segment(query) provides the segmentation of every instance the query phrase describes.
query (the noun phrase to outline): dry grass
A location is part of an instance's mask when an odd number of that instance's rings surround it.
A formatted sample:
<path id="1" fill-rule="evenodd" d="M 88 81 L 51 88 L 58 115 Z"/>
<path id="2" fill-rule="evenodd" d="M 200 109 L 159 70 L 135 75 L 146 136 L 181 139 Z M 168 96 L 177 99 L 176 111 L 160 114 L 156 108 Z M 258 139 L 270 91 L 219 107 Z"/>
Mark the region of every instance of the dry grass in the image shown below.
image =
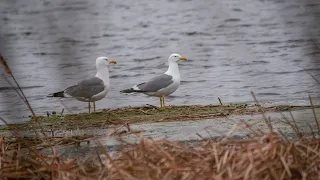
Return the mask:
<path id="1" fill-rule="evenodd" d="M 220 141 L 214 142 L 210 141 L 204 142 L 200 145 L 193 146 L 172 142 L 164 141 L 154 142 L 149 140 L 141 139 L 140 144 L 127 149 L 121 152 L 116 160 L 112 159 L 104 161 L 109 164 L 108 170 L 104 176 L 113 179 L 120 177 L 123 179 L 297 179 L 319 177 L 320 173 L 319 168 L 320 163 L 319 148 L 319 139 L 316 139 L 294 143 L 285 143 L 282 138 L 272 133 L 260 138 L 254 138 L 246 140 L 224 141 Z"/>
<path id="2" fill-rule="evenodd" d="M 23 141 L 7 142 L 5 137 L 0 138 L 1 155 L 0 162 L 1 169 L 0 174 L 1 179 L 111 179 L 211 179 L 307 179 L 317 179 L 320 175 L 320 139 L 301 139 L 296 142 L 288 142 L 284 138 L 273 133 L 268 133 L 261 137 L 240 140 L 222 139 L 215 141 L 204 140 L 195 144 L 185 144 L 177 142 L 163 141 L 154 141 L 150 139 L 145 139 L 141 136 L 140 143 L 133 145 L 124 145 L 120 152 L 108 152 L 105 148 L 100 145 L 100 150 L 88 155 L 83 159 L 73 158 L 67 158 L 55 153 L 47 155 L 35 150 L 38 145 L 32 146 L 25 146 Z"/>

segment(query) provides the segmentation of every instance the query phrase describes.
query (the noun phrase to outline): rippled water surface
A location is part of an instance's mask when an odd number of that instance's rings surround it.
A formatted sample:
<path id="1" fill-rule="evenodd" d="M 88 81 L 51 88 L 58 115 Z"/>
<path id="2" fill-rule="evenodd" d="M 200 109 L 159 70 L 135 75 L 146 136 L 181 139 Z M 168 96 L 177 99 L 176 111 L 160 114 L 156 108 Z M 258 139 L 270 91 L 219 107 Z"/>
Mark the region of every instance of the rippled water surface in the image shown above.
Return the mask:
<path id="1" fill-rule="evenodd" d="M 139 1 L 129 0 L 91 1 L 69 0 L 44 1 L 28 0 L 19 1 L 11 0 L 1 0 L 0 5 L 0 31 L 1 35 L 0 51 L 7 60 L 37 114 L 43 114 L 47 111 L 60 111 L 64 107 L 67 113 L 85 112 L 87 104 L 73 100 L 62 100 L 46 98 L 47 93 L 62 90 L 66 87 L 95 74 L 95 58 L 104 55 L 117 60 L 118 64 L 109 68 L 111 77 L 111 90 L 106 98 L 96 103 L 99 108 L 113 108 L 149 104 L 159 105 L 159 99 L 140 95 L 123 95 L 118 92 L 165 71 L 167 67 L 167 58 L 171 53 L 176 52 L 190 59 L 179 64 L 182 81 L 180 88 L 166 100 L 168 105 L 191 104 L 218 104 L 218 96 L 225 102 L 244 102 L 253 100 L 249 91 L 254 91 L 258 98 L 266 102 L 303 104 L 307 102 L 308 93 L 313 97 L 320 97 L 320 86 L 311 76 L 320 79 L 320 1 L 310 0 L 260 0 L 165 0 L 155 1 L 143 0 Z M 1 69 L 0 88 L 0 116 L 12 123 L 23 122 L 30 113 L 15 92 L 5 80 L 3 68 Z"/>

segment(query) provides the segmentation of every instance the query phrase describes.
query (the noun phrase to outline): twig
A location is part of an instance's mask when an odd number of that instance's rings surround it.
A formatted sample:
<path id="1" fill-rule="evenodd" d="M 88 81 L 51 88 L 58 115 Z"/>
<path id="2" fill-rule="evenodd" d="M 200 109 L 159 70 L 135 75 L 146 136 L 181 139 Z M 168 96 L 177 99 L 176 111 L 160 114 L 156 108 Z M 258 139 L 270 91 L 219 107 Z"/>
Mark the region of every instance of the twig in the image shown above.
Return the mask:
<path id="1" fill-rule="evenodd" d="M 320 134 L 320 126 L 316 115 L 315 108 L 313 104 L 312 99 L 310 95 L 311 94 L 308 95 L 312 110 L 315 120 L 315 121 L 317 125 L 318 131 L 319 136 Z"/>
<path id="2" fill-rule="evenodd" d="M 206 139 L 197 132 L 196 135 L 198 136 L 203 140 L 204 140 Z"/>
<path id="3" fill-rule="evenodd" d="M 34 119 L 40 127 L 42 133 L 46 138 L 47 136 L 43 128 L 39 122 L 38 123 L 38 119 L 34 112 L 32 107 L 24 93 L 22 89 L 16 80 L 10 68 L 6 62 L 6 61 L 0 53 L 0 61 L 4 67 L 4 68 L 7 73 L 14 81 L 18 88 L 21 93 L 21 94 L 18 93 L 19 95 L 25 103 L 32 114 L 32 115 L 34 118 Z M 11 83 L 10 84 L 15 90 L 14 85 L 13 87 Z"/>
<path id="4" fill-rule="evenodd" d="M 290 141 L 288 139 L 280 129 L 278 129 L 278 131 L 287 143 L 288 142 Z"/>
<path id="5" fill-rule="evenodd" d="M 27 102 L 25 102 L 23 97 L 17 89 L 15 86 L 14 88 L 14 86 L 7 77 L 3 76 L 4 80 L 10 85 L 19 96 L 23 101 L 25 103 Z"/>
<path id="6" fill-rule="evenodd" d="M 310 73 L 306 71 L 319 85 L 320 83 L 320 81 L 314 76 Z"/>
<path id="7" fill-rule="evenodd" d="M 27 142 L 22 138 L 18 136 L 17 137 L 16 135 L 17 139 L 21 140 L 30 151 L 31 152 L 32 152 L 37 156 L 38 156 L 38 152 L 29 146 Z M 6 120 L 5 120 L 1 117 L 0 116 L 0 120 L 6 124 L 7 126 L 9 125 Z M 18 131 L 13 129 L 12 131 L 16 134 L 20 134 L 19 133 Z M 40 156 L 39 156 L 42 161 L 48 165 L 46 161 Z"/>
<path id="8" fill-rule="evenodd" d="M 129 133 L 130 132 L 131 132 L 130 124 L 128 123 L 126 123 L 126 125 Z"/>
<path id="9" fill-rule="evenodd" d="M 208 128 L 210 127 L 205 127 L 204 129 L 207 134 L 208 134 L 210 139 L 212 139 L 213 138 L 211 134 L 209 133 Z M 222 136 L 223 136 L 223 135 L 222 134 Z"/>
<path id="10" fill-rule="evenodd" d="M 218 99 L 221 106 L 223 106 L 223 104 L 219 96 Z"/>
<path id="11" fill-rule="evenodd" d="M 265 114 L 262 108 L 261 107 L 261 106 L 258 101 L 253 91 L 251 91 L 252 97 L 253 95 L 254 100 L 258 107 L 262 115 L 264 120 L 268 127 L 271 132 L 272 132 L 272 125 L 271 124 L 265 115 Z"/>
<path id="12" fill-rule="evenodd" d="M 284 119 L 288 125 L 292 127 L 292 128 L 298 136 L 300 138 L 301 135 L 299 130 L 296 124 L 294 118 L 293 120 L 294 124 L 292 124 L 286 116 L 281 112 L 280 113 L 280 114 Z"/>
<path id="13" fill-rule="evenodd" d="M 23 91 L 22 90 L 22 89 L 16 80 L 9 66 L 6 62 L 6 61 L 0 53 L 0 61 L 4 67 L 4 68 L 7 73 L 14 81 L 20 91 L 23 98 L 22 98 L 26 103 L 33 116 L 36 116 L 30 104 Z M 15 89 L 14 86 L 13 86 L 10 84 L 14 89 Z"/>
<path id="14" fill-rule="evenodd" d="M 308 122 L 307 124 L 309 127 L 311 131 L 311 132 L 314 140 L 316 138 L 312 127 Z"/>
<path id="15" fill-rule="evenodd" d="M 300 130 L 299 132 L 299 127 L 297 125 L 294 117 L 290 109 L 289 112 L 289 113 L 292 120 L 296 129 L 300 136 L 301 134 Z"/>
<path id="16" fill-rule="evenodd" d="M 0 52 L 0 61 L 8 75 L 11 76 L 12 76 L 12 72 L 5 60 L 2 56 Z"/>
<path id="17" fill-rule="evenodd" d="M 320 81 L 314 76 L 304 68 L 300 66 L 297 67 L 300 67 L 302 69 L 308 74 L 319 84 L 320 84 Z M 319 49 L 320 51 L 320 47 L 317 46 Z M 316 44 L 315 41 L 314 44 Z"/>
<path id="18" fill-rule="evenodd" d="M 17 136 L 21 134 L 14 128 L 10 127 L 9 123 L 4 119 L 1 117 L 0 116 L 0 120 L 7 126 L 11 128 L 10 129 L 14 132 L 13 133 L 17 135 Z"/>
<path id="19" fill-rule="evenodd" d="M 64 108 L 63 108 L 60 114 L 61 115 L 63 115 L 64 111 Z"/>
<path id="20" fill-rule="evenodd" d="M 263 134 L 259 134 L 254 130 L 252 128 L 249 124 L 242 119 L 240 119 L 240 122 L 244 124 L 246 127 L 247 128 L 256 136 L 260 136 Z"/>

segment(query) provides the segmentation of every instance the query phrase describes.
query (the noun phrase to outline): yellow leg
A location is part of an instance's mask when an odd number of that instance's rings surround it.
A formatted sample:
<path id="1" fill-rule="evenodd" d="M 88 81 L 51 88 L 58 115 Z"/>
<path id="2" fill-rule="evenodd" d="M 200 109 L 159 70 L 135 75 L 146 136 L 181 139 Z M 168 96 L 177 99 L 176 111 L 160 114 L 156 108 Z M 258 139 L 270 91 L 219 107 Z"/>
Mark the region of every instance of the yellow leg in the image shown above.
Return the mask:
<path id="1" fill-rule="evenodd" d="M 160 107 L 163 108 L 165 107 L 164 98 L 165 97 L 160 97 Z"/>
<path id="2" fill-rule="evenodd" d="M 165 107 L 165 98 L 163 96 L 162 99 L 163 107 Z"/>
<path id="3" fill-rule="evenodd" d="M 91 106 L 90 102 L 88 102 L 88 112 L 90 115 Z"/>
<path id="4" fill-rule="evenodd" d="M 96 106 L 95 102 L 93 102 L 94 108 L 94 112 L 96 112 Z"/>

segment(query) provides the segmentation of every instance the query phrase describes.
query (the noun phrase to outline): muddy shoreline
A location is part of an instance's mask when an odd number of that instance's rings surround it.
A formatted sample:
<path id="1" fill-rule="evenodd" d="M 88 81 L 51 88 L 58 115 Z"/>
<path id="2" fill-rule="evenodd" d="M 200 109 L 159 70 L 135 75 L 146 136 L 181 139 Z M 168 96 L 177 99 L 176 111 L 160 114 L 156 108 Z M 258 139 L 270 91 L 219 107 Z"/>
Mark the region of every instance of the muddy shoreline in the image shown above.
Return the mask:
<path id="1" fill-rule="evenodd" d="M 181 123 L 187 121 L 211 120 L 216 122 L 217 124 L 221 124 L 221 119 L 224 119 L 235 116 L 254 116 L 263 113 L 279 113 L 295 111 L 311 110 L 311 106 L 291 106 L 287 105 L 279 106 L 272 106 L 266 107 L 254 105 L 242 104 L 232 104 L 223 106 L 215 105 L 210 105 L 202 106 L 198 105 L 188 106 L 169 106 L 165 109 L 160 109 L 157 107 L 151 106 L 131 107 L 109 110 L 111 109 L 105 109 L 99 112 L 89 114 L 85 113 L 60 115 L 61 114 L 51 114 L 48 116 L 41 116 L 37 117 L 37 123 L 34 118 L 24 124 L 11 124 L 0 127 L 0 132 L 6 133 L 11 130 L 17 131 L 19 132 L 38 131 L 42 128 L 51 135 L 57 132 L 81 130 L 88 131 L 95 129 L 102 129 L 115 128 L 121 126 L 129 126 L 142 124 L 159 123 L 165 124 L 170 122 L 177 123 Z M 319 108 L 319 105 L 313 108 Z M 230 121 L 229 123 L 233 124 L 235 123 Z"/>
<path id="2" fill-rule="evenodd" d="M 39 121 L 47 137 L 45 138 L 43 133 L 33 120 L 25 124 L 11 125 L 8 127 L 1 127 L 0 135 L 5 136 L 7 142 L 14 142 L 21 138 L 30 146 L 34 147 L 46 153 L 52 153 L 50 147 L 54 144 L 55 151 L 64 156 L 72 156 L 79 153 L 88 154 L 92 149 L 101 145 L 111 151 L 118 151 L 121 146 L 139 143 L 140 138 L 150 138 L 155 141 L 162 140 L 174 142 L 176 141 L 189 144 L 200 143 L 204 140 L 216 140 L 222 137 L 226 137 L 233 140 L 240 139 L 250 139 L 256 137 L 260 137 L 271 132 L 263 117 L 262 112 L 269 119 L 272 126 L 272 131 L 288 140 L 297 141 L 300 132 L 306 138 L 318 137 L 318 133 L 317 124 L 314 116 L 313 109 L 317 117 L 320 117 L 320 106 L 282 106 L 264 107 L 253 105 L 229 105 L 227 106 L 171 106 L 164 110 L 161 110 L 154 107 L 132 107 L 110 110 L 104 110 L 100 112 L 91 114 L 80 114 L 58 115 L 47 117 L 40 117 Z M 298 128 L 299 132 L 292 126 L 293 122 L 292 116 L 294 118 L 294 122 Z M 51 141 L 48 145 L 47 140 Z M 87 123 L 83 122 L 87 119 Z"/>

